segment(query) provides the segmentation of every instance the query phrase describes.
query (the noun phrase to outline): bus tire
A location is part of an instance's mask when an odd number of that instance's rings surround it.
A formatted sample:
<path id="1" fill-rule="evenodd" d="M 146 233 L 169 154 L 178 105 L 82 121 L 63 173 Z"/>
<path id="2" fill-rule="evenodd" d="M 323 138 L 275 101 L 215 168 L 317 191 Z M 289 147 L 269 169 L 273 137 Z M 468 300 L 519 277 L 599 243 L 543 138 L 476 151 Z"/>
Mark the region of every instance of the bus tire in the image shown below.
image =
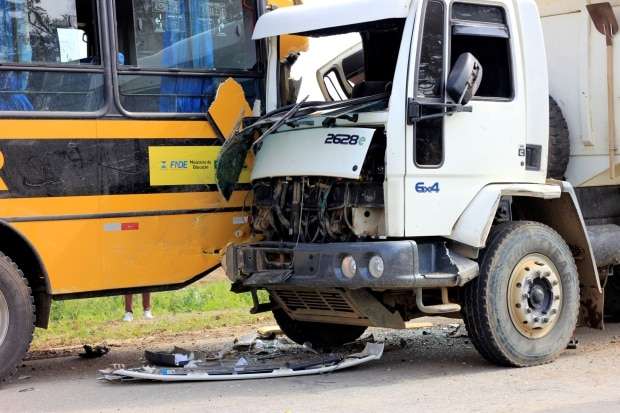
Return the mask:
<path id="1" fill-rule="evenodd" d="M 573 256 L 567 244 L 556 231 L 540 223 L 522 221 L 502 224 L 494 229 L 480 263 L 480 275 L 465 287 L 464 296 L 463 317 L 472 342 L 480 354 L 490 362 L 501 366 L 526 367 L 549 363 L 556 359 L 566 347 L 576 328 L 579 308 L 579 279 Z"/>
<path id="2" fill-rule="evenodd" d="M 294 320 L 281 308 L 273 309 L 273 315 L 278 325 L 286 336 L 293 341 L 301 345 L 306 343 L 310 343 L 314 349 L 332 349 L 357 340 L 366 331 L 367 327 L 361 326 L 344 325 L 312 322 L 300 321 Z"/>
<path id="3" fill-rule="evenodd" d="M 28 350 L 33 337 L 35 317 L 35 308 L 32 293 L 24 274 L 14 262 L 4 254 L 0 253 L 0 381 L 4 381 L 16 372 L 16 368 L 20 364 Z"/>

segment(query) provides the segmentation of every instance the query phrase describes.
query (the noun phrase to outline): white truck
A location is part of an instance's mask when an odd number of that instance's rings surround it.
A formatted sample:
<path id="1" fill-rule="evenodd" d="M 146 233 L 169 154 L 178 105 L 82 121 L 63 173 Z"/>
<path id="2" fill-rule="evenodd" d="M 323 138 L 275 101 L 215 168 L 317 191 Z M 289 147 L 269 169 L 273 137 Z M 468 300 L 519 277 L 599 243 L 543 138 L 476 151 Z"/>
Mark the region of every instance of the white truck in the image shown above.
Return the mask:
<path id="1" fill-rule="evenodd" d="M 344 0 L 336 2 L 281 8 L 260 17 L 253 36 L 266 42 L 270 54 L 266 85 L 268 113 L 228 141 L 220 155 L 218 175 L 220 192 L 228 197 L 248 151 L 253 153 L 251 223 L 257 242 L 228 247 L 223 263 L 236 292 L 253 292 L 256 312 L 270 310 L 286 335 L 300 343 L 309 342 L 318 347 L 331 347 L 359 338 L 368 326 L 404 328 L 406 321 L 428 314 L 463 318 L 473 344 L 485 359 L 503 366 L 530 366 L 551 362 L 566 348 L 579 321 L 594 328 L 603 328 L 603 285 L 618 290 L 614 267 L 620 260 L 620 178 L 613 172 L 617 166 L 613 103 L 617 90 L 609 101 L 605 84 L 613 85 L 613 58 L 606 84 L 604 26 L 592 23 L 586 1 L 508 0 L 382 0 Z M 348 61 L 333 62 L 340 101 L 290 104 L 281 100 L 277 52 L 279 35 L 328 36 L 358 32 L 362 41 L 362 55 L 351 52 Z M 267 290 L 270 302 L 259 303 L 257 290 Z M 608 313 L 618 313 L 616 297 L 610 297 Z M 608 43 L 613 39 L 614 25 L 609 24 Z"/>

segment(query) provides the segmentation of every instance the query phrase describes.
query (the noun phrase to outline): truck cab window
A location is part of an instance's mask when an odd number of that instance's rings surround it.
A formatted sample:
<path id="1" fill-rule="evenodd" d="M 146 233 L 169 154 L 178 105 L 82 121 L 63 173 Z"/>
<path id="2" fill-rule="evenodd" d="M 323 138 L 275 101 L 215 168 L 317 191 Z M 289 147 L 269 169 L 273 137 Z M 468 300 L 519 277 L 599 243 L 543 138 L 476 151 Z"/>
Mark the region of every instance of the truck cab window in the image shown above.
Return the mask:
<path id="1" fill-rule="evenodd" d="M 213 99 L 218 85 L 231 72 L 255 72 L 259 69 L 255 42 L 251 39 L 256 17 L 256 9 L 252 0 L 116 0 L 118 63 L 121 103 L 124 108 L 131 112 L 166 112 L 189 113 L 205 112 Z M 256 82 L 240 80 L 249 96 L 256 96 Z M 221 77 L 215 76 L 218 72 L 222 73 Z M 195 73 L 204 72 L 204 76 Z"/>
<path id="2" fill-rule="evenodd" d="M 451 64 L 453 65 L 461 54 L 467 52 L 472 53 L 480 62 L 484 70 L 484 76 L 477 97 L 481 98 L 502 99 L 511 99 L 513 95 L 513 87 L 511 67 L 510 36 L 505 11 L 502 7 L 475 4 L 455 3 L 452 9 L 452 25 Z"/>
<path id="3" fill-rule="evenodd" d="M 418 100 L 427 101 L 443 102 L 444 77 L 444 67 L 445 7 L 442 1 L 431 0 L 427 3 L 420 52 L 416 96 Z M 425 167 L 435 167 L 441 164 L 443 159 L 443 118 L 418 121 L 415 126 L 415 159 L 417 165 Z M 422 115 L 428 115 L 439 113 L 441 109 L 422 108 Z"/>
<path id="4" fill-rule="evenodd" d="M 96 5 L 95 0 L 64 0 L 60 1 L 44 0 L 34 1 L 20 0 L 4 1 L 0 14 L 0 104 L 1 111 L 95 111 L 103 105 L 103 70 L 101 64 Z M 45 67 L 60 67 L 79 66 L 93 73 L 53 71 L 44 71 Z"/>

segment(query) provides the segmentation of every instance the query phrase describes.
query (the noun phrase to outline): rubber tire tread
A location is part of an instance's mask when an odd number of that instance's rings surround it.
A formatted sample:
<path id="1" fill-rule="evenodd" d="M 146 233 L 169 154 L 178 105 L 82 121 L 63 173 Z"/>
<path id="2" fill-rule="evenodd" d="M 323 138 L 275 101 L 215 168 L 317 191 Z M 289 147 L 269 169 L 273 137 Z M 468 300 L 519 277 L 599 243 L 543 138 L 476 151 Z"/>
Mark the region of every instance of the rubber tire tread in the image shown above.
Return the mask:
<path id="1" fill-rule="evenodd" d="M 7 296 L 7 291 L 3 292 L 9 306 L 9 331 L 4 343 L 0 344 L 0 382 L 5 381 L 15 374 L 17 370 L 27 352 L 32 341 L 36 316 L 36 310 L 32 293 L 28 281 L 19 267 L 7 256 L 0 252 L 0 282 L 9 286 L 14 294 Z M 11 302 L 14 308 L 21 308 L 25 311 L 12 311 Z"/>
<path id="2" fill-rule="evenodd" d="M 570 158 L 570 139 L 568 125 L 557 102 L 551 97 L 549 97 L 549 140 L 548 163 L 547 176 L 552 179 L 563 180 L 567 169 Z"/>
<path id="3" fill-rule="evenodd" d="M 514 231 L 525 226 L 538 226 L 554 232 L 550 227 L 536 222 L 520 221 L 498 224 L 492 231 L 488 239 L 487 248 L 482 254 L 480 275 L 466 286 L 463 297 L 464 303 L 462 314 L 471 342 L 482 357 L 494 364 L 506 367 L 527 367 L 551 363 L 560 355 L 561 350 L 552 356 L 533 363 L 520 361 L 512 358 L 501 349 L 495 339 L 489 316 L 488 302 L 480 297 L 486 297 L 489 284 L 489 277 L 490 271 L 502 257 L 498 257 L 498 251 Z M 580 305 L 576 305 L 575 310 L 571 317 L 576 322 Z M 577 272 L 573 258 L 571 254 L 570 261 L 575 273 Z M 579 297 L 579 283 L 577 279 L 576 288 Z"/>

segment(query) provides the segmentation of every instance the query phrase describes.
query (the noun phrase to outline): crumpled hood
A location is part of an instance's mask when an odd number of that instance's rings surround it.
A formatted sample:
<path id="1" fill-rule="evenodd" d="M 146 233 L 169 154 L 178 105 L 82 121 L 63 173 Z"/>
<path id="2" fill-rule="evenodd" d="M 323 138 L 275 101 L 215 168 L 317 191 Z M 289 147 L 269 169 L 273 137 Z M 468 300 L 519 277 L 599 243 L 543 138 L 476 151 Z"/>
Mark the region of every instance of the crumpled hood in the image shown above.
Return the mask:
<path id="1" fill-rule="evenodd" d="M 319 176 L 350 179 L 359 179 L 362 168 L 375 131 L 371 128 L 337 127 L 339 128 L 318 128 L 291 130 L 273 134 L 266 137 L 257 145 L 255 161 L 251 180 L 279 177 L 296 176 Z"/>

